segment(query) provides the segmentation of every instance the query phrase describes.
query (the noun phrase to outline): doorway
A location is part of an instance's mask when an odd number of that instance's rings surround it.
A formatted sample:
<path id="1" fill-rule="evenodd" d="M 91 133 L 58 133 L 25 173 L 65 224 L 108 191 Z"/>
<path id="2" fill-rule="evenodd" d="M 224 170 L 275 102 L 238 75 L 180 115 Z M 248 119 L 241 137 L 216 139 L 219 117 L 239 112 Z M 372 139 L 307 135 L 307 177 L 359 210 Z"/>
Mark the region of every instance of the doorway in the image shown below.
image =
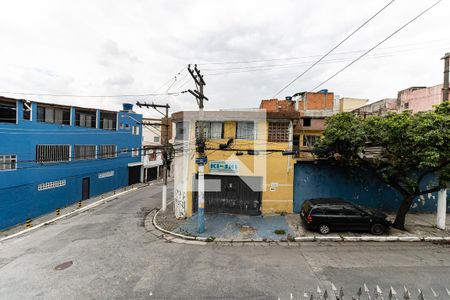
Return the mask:
<path id="1" fill-rule="evenodd" d="M 85 200 L 90 198 L 90 178 L 88 177 L 86 177 L 82 179 L 82 200 Z"/>

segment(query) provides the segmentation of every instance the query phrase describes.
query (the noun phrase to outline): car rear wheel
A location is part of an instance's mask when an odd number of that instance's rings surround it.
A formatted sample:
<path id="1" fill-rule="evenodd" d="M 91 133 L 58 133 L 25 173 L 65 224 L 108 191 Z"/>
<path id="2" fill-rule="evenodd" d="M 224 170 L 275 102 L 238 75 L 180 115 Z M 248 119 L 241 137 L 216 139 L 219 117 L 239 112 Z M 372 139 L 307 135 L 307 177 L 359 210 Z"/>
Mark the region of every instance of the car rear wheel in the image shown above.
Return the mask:
<path id="1" fill-rule="evenodd" d="M 383 224 L 373 224 L 371 227 L 371 233 L 375 235 L 380 235 L 384 233 L 385 231 L 385 226 L 381 225 Z"/>
<path id="2" fill-rule="evenodd" d="M 328 234 L 331 230 L 329 225 L 327 224 L 320 224 L 319 227 L 319 231 L 320 233 L 326 235 L 324 234 Z"/>

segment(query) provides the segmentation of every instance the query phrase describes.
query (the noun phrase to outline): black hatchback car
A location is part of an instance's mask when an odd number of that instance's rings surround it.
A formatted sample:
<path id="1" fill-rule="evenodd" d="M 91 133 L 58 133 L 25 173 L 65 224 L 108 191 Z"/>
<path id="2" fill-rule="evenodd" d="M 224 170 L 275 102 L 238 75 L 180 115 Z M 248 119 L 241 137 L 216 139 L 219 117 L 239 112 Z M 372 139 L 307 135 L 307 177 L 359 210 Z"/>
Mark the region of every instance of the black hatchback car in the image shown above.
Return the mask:
<path id="1" fill-rule="evenodd" d="M 377 210 L 354 204 L 339 198 L 317 198 L 315 199 L 305 200 L 302 206 L 300 215 L 307 229 L 317 230 L 323 234 L 327 234 L 331 231 L 369 231 L 373 234 L 378 235 L 383 234 L 393 224 L 387 219 L 387 215 Z"/>

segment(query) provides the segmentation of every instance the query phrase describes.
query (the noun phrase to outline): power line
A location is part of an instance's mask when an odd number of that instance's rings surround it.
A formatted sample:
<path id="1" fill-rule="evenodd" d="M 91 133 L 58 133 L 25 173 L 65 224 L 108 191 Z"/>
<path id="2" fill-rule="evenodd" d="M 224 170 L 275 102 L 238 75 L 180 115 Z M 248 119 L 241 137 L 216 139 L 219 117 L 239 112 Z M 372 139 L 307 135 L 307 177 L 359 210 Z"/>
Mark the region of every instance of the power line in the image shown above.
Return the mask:
<path id="1" fill-rule="evenodd" d="M 45 93 L 23 92 L 16 92 L 4 91 L 0 91 L 0 94 L 26 95 L 38 96 L 61 97 L 66 97 L 89 98 L 109 98 L 132 97 L 138 97 L 155 96 L 178 95 L 182 92 L 162 93 L 156 93 L 136 94 L 132 94 L 110 95 L 90 95 L 68 94 L 57 94 Z"/>
<path id="2" fill-rule="evenodd" d="M 239 64 L 249 64 L 269 62 L 277 61 L 290 60 L 296 60 L 308 58 L 315 58 L 323 56 L 320 54 L 318 55 L 313 55 L 293 57 L 283 57 L 262 59 L 252 60 L 233 61 L 217 62 L 213 62 L 199 63 L 198 66 L 217 65 L 225 65 L 230 64 L 228 65 Z M 448 41 L 448 39 L 440 39 L 436 40 L 423 41 L 418 43 L 407 43 L 380 48 L 381 49 L 403 48 L 406 46 L 422 45 L 426 45 L 428 46 L 432 43 Z M 365 51 L 366 49 L 357 50 L 338 52 L 332 53 L 328 56 L 336 56 L 345 54 L 349 54 L 361 52 Z M 205 70 L 212 70 L 210 69 L 202 69 Z"/>
<path id="3" fill-rule="evenodd" d="M 297 76 L 290 82 L 275 94 L 273 97 L 274 98 L 277 96 L 291 85 L 310 70 L 319 63 L 327 56 L 346 41 L 357 32 L 373 19 L 384 10 L 394 2 L 397 0 L 391 0 L 391 1 L 378 11 L 371 17 L 362 24 L 355 30 L 349 35 L 320 58 L 308 68 L 300 74 Z"/>
<path id="4" fill-rule="evenodd" d="M 409 21 L 396 30 L 378 43 L 358 57 L 335 73 L 327 79 L 316 86 L 312 89 L 310 90 L 313 91 L 315 90 L 327 82 L 335 77 L 349 67 L 376 48 L 383 43 L 389 39 L 407 26 L 413 22 L 431 9 L 441 2 L 443 0 L 439 0 L 421 12 Z"/>

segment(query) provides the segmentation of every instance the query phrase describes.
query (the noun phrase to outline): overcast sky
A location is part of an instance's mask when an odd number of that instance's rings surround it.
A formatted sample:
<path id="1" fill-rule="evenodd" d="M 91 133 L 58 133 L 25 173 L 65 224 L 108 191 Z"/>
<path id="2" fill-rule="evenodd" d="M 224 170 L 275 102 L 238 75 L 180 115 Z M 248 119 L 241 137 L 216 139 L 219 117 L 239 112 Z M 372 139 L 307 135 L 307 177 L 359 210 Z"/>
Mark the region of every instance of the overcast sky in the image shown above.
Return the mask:
<path id="1" fill-rule="evenodd" d="M 193 82 L 187 74 L 185 65 L 197 63 L 205 77 L 205 93 L 211 100 L 205 104 L 205 108 L 227 108 L 258 107 L 261 99 L 271 98 L 285 85 L 386 4 L 389 0 L 335 0 L 219 1 L 155 0 L 141 1 L 60 1 L 35 1 L 1 0 L 0 8 L 0 95 L 89 107 L 120 109 L 120 103 L 141 100 L 172 104 L 172 111 L 196 108 L 195 99 L 190 95 L 147 97 L 98 98 L 15 96 L 4 92 L 103 95 L 179 92 L 193 87 Z M 396 97 L 397 91 L 415 85 L 436 85 L 442 82 L 443 63 L 440 59 L 450 48 L 449 22 L 450 0 L 443 0 L 440 4 L 368 55 L 322 87 L 342 96 L 367 98 L 373 101 L 388 97 Z M 297 92 L 311 89 L 412 18 L 436 0 L 397 0 L 320 64 L 279 95 L 280 98 Z M 154 115 L 142 109 L 138 111 L 150 116 Z"/>

